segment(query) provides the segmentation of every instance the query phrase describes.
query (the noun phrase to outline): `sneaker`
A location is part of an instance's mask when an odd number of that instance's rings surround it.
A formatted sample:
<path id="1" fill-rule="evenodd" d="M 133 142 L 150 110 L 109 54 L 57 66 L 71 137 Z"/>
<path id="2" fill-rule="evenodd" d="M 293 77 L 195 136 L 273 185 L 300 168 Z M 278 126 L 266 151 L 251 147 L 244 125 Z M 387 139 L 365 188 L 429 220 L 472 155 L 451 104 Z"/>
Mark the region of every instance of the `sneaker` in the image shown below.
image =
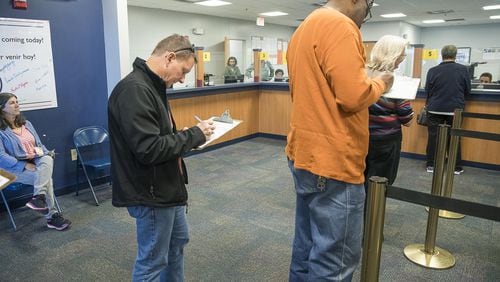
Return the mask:
<path id="1" fill-rule="evenodd" d="M 36 195 L 27 203 L 26 204 L 27 207 L 35 211 L 39 212 L 43 214 L 47 214 L 48 212 L 48 208 L 46 204 L 45 194 L 40 194 L 38 195 Z"/>
<path id="2" fill-rule="evenodd" d="M 455 167 L 454 173 L 455 175 L 459 175 L 463 173 L 464 171 L 465 170 L 461 167 L 457 167 L 456 169 Z"/>
<path id="3" fill-rule="evenodd" d="M 60 214 L 58 213 L 54 213 L 51 218 L 47 220 L 47 227 L 50 228 L 55 229 L 59 231 L 61 231 L 67 228 L 71 225 L 71 221 L 67 219 L 63 218 L 64 217 Z"/>
<path id="4" fill-rule="evenodd" d="M 434 167 L 432 166 L 427 166 L 426 168 L 426 172 L 431 173 L 435 172 L 434 171 Z"/>

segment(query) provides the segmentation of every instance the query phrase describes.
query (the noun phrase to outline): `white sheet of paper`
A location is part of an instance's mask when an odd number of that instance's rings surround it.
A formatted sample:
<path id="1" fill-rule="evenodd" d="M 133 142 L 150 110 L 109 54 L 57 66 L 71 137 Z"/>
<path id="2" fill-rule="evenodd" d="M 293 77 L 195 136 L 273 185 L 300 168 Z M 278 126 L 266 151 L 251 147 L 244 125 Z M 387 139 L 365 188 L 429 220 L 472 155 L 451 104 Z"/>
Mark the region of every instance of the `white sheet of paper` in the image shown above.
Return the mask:
<path id="1" fill-rule="evenodd" d="M 403 76 L 394 76 L 394 82 L 392 88 L 387 93 L 383 94 L 384 97 L 389 98 L 401 99 L 410 100 L 414 100 L 416 96 L 420 82 L 420 78 L 414 78 Z"/>
<path id="2" fill-rule="evenodd" d="M 225 134 L 233 129 L 241 123 L 243 121 L 233 119 L 233 123 L 228 123 L 224 122 L 214 121 L 215 128 L 214 132 L 208 141 L 196 148 L 197 149 L 202 149 L 209 145 L 209 144 L 223 136 Z M 212 117 L 211 119 L 215 118 L 216 117 Z"/>

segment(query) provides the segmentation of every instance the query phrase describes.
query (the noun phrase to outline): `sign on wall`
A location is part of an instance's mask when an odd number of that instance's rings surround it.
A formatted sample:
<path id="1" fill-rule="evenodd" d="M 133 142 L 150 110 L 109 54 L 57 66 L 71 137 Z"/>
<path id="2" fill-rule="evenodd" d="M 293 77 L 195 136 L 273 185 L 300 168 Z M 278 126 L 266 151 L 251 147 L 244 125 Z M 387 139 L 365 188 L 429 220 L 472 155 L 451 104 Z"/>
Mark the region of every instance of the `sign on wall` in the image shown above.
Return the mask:
<path id="1" fill-rule="evenodd" d="M 53 66 L 53 62 L 49 21 L 24 19 L 4 18 L 0 18 L 0 92 L 10 92 L 16 95 L 21 106 L 21 110 L 32 110 L 57 107 L 57 99 Z"/>

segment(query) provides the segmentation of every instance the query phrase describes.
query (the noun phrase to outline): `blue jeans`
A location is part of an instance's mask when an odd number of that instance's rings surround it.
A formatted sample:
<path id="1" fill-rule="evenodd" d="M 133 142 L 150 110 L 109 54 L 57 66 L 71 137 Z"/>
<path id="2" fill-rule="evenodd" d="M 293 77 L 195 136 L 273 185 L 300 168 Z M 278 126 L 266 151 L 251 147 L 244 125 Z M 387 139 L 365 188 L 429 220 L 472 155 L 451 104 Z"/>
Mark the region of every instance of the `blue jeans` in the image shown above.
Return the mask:
<path id="1" fill-rule="evenodd" d="M 133 271 L 133 281 L 184 281 L 184 264 L 183 249 L 189 240 L 188 229 L 185 212 L 185 206 L 179 206 L 163 208 L 157 208 L 141 206 L 128 207 L 129 215 L 136 219 L 138 251 L 136 260 Z"/>
<path id="2" fill-rule="evenodd" d="M 351 281 L 353 273 L 360 259 L 361 252 L 362 227 L 365 192 L 363 184 L 351 184 L 317 176 L 305 170 L 295 169 L 292 160 L 288 162 L 295 183 L 296 195 L 296 206 L 295 233 L 289 277 L 289 281 Z"/>

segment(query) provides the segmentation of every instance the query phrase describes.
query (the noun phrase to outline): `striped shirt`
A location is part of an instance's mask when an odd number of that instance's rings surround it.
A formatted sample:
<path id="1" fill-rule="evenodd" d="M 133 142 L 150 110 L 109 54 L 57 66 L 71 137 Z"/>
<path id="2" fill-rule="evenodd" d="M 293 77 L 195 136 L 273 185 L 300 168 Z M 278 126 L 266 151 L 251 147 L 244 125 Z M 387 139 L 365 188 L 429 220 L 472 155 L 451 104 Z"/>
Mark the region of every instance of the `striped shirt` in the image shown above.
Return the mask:
<path id="1" fill-rule="evenodd" d="M 401 125 L 410 122 L 413 117 L 414 113 L 410 103 L 408 100 L 386 98 L 382 96 L 377 102 L 369 107 L 369 128 L 371 137 L 380 138 L 384 136 L 396 134 L 401 132 Z"/>

